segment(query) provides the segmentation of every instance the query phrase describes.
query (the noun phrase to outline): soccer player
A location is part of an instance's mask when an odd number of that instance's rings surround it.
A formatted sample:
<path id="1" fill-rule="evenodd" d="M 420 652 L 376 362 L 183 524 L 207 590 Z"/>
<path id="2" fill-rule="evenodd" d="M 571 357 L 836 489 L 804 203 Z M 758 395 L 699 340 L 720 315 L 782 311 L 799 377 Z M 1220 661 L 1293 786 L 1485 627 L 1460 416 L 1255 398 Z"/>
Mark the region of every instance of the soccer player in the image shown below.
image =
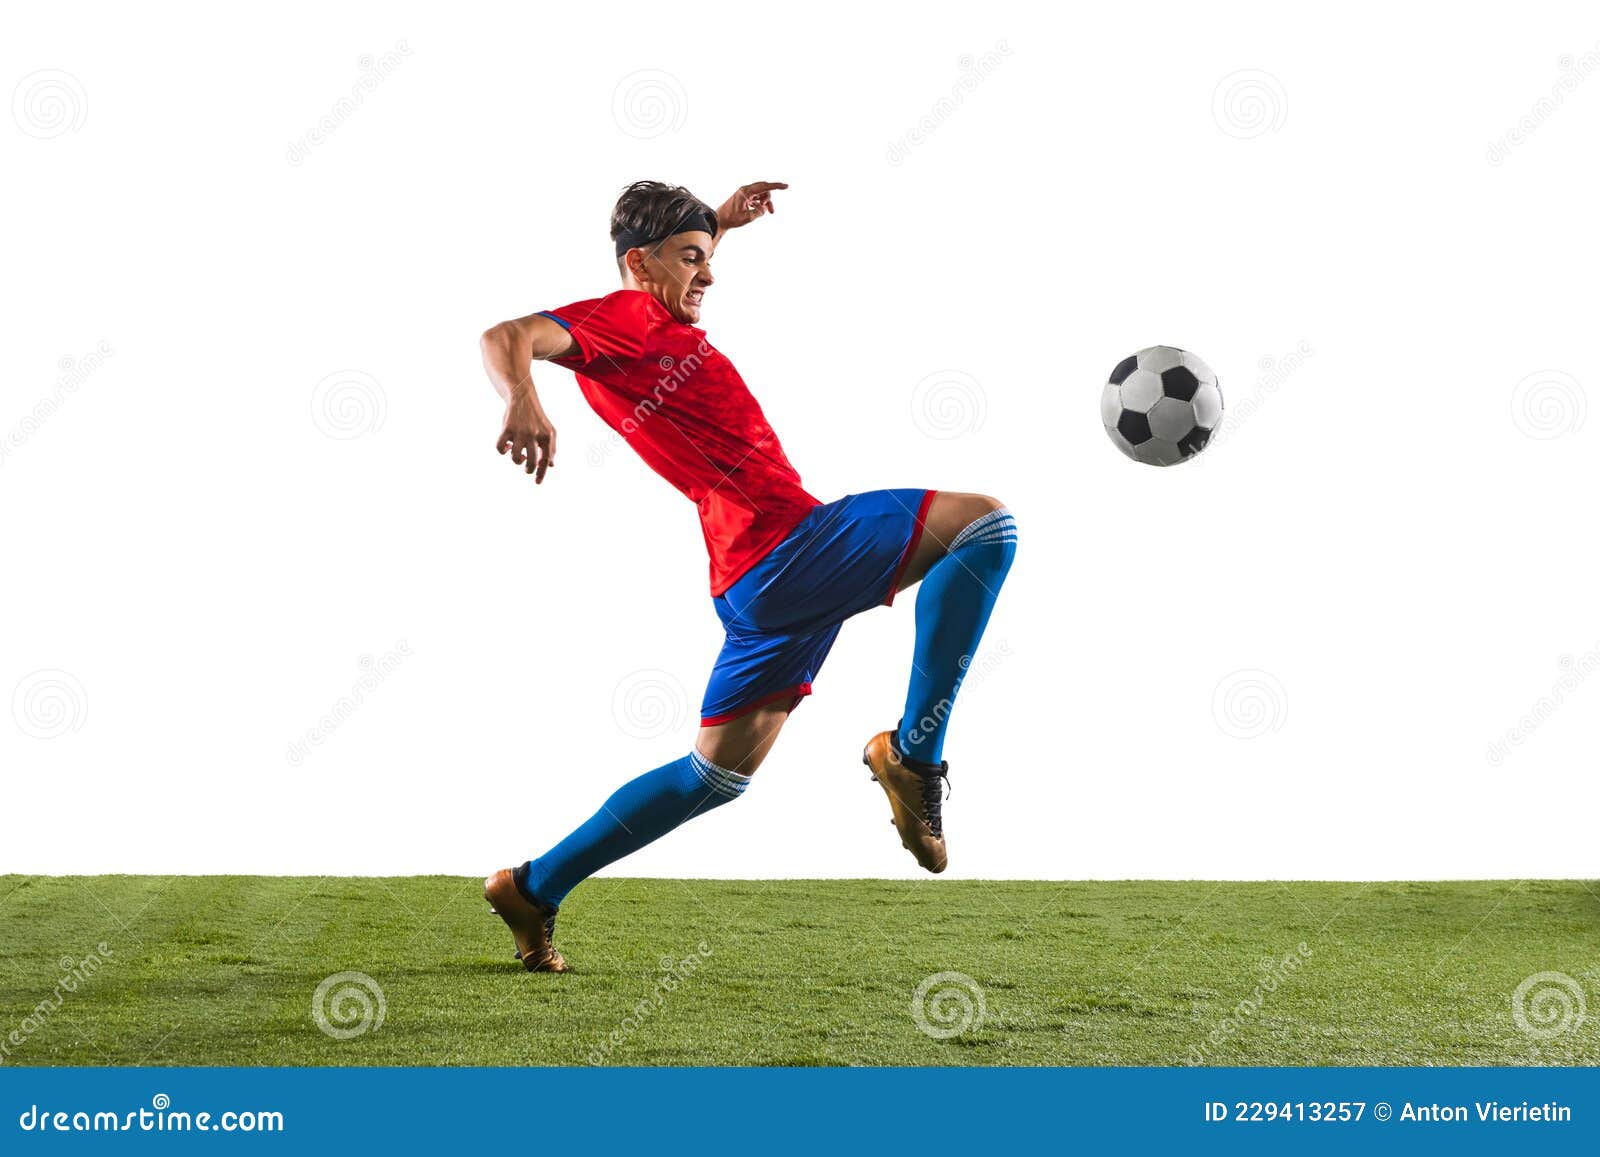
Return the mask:
<path id="1" fill-rule="evenodd" d="M 692 751 L 623 785 L 586 821 L 548 852 L 485 880 L 485 898 L 510 928 L 524 968 L 559 973 L 568 967 L 553 943 L 556 912 L 570 889 L 589 876 L 704 812 L 739 798 L 767 756 L 786 719 L 811 688 L 843 622 L 920 582 L 909 686 L 899 724 L 869 739 L 862 758 L 886 794 L 901 841 L 925 870 L 943 872 L 948 862 L 941 810 L 948 767 L 941 754 L 953 704 L 1012 561 L 1017 537 L 1012 516 L 1000 502 L 984 495 L 917 489 L 876 490 L 822 503 L 806 491 L 741 375 L 698 327 L 716 248 L 727 233 L 775 211 L 772 195 L 784 182 L 743 185 L 715 212 L 682 187 L 644 180 L 623 190 L 609 226 L 622 287 L 607 295 L 494 325 L 481 336 L 484 365 L 506 408 L 496 449 L 541 484 L 556 460 L 556 432 L 530 377 L 531 362 L 549 362 L 572 371 L 588 404 L 659 474 L 696 505 L 710 561 L 710 594 L 726 635 L 704 695 L 698 739 Z"/>

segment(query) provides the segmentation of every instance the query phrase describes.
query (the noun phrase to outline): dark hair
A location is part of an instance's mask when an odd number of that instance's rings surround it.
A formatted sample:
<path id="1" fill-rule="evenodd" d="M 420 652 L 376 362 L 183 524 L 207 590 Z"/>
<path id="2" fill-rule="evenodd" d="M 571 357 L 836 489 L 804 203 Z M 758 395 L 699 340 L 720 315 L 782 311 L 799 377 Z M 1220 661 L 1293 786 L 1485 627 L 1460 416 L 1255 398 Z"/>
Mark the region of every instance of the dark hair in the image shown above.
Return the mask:
<path id="1" fill-rule="evenodd" d="M 639 235 L 651 238 L 663 238 L 681 230 L 679 226 L 690 225 L 698 229 L 703 218 L 709 217 L 713 237 L 716 233 L 715 212 L 685 187 L 654 181 L 636 181 L 622 191 L 611 214 L 610 237 L 615 244 L 624 234 Z"/>

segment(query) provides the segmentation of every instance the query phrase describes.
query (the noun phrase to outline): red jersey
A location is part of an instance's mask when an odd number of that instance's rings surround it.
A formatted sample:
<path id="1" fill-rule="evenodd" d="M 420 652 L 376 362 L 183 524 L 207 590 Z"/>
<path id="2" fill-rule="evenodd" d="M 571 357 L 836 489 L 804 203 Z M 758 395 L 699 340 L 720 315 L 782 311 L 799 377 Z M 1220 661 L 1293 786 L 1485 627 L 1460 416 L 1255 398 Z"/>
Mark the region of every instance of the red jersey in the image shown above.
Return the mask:
<path id="1" fill-rule="evenodd" d="M 631 446 L 650 467 L 696 504 L 710 561 L 711 594 L 720 595 L 787 535 L 819 502 L 805 490 L 762 411 L 729 359 L 710 345 L 703 330 L 679 322 L 653 296 L 638 290 L 622 290 L 543 313 L 568 330 L 582 352 L 552 361 L 574 371 L 583 394 L 596 413 Z"/>

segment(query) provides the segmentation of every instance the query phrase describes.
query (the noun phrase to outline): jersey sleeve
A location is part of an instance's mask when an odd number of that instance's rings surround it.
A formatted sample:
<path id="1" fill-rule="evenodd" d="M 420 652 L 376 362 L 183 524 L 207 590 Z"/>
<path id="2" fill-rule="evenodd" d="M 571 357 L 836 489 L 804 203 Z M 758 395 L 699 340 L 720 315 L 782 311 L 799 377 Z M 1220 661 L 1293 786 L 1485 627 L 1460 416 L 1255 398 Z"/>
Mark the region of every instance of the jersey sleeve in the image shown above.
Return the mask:
<path id="1" fill-rule="evenodd" d="M 627 361 L 637 359 L 643 352 L 651 318 L 648 307 L 652 299 L 646 294 L 636 291 L 620 291 L 601 298 L 580 302 L 541 313 L 568 331 L 582 353 L 570 357 L 553 359 L 556 363 L 576 370 L 598 360 Z"/>

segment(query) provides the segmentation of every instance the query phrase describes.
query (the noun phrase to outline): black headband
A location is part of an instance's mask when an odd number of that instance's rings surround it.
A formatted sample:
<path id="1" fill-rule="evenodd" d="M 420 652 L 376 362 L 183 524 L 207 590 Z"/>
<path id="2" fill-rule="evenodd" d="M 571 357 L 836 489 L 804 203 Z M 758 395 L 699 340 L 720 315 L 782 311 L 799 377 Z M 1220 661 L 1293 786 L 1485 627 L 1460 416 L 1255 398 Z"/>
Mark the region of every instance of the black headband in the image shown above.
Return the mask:
<path id="1" fill-rule="evenodd" d="M 694 231 L 703 231 L 715 236 L 717 232 L 717 223 L 715 215 L 710 209 L 693 209 L 674 227 L 660 233 L 647 229 L 625 229 L 616 239 L 616 255 L 620 257 L 630 249 L 654 244 L 676 234 Z"/>

